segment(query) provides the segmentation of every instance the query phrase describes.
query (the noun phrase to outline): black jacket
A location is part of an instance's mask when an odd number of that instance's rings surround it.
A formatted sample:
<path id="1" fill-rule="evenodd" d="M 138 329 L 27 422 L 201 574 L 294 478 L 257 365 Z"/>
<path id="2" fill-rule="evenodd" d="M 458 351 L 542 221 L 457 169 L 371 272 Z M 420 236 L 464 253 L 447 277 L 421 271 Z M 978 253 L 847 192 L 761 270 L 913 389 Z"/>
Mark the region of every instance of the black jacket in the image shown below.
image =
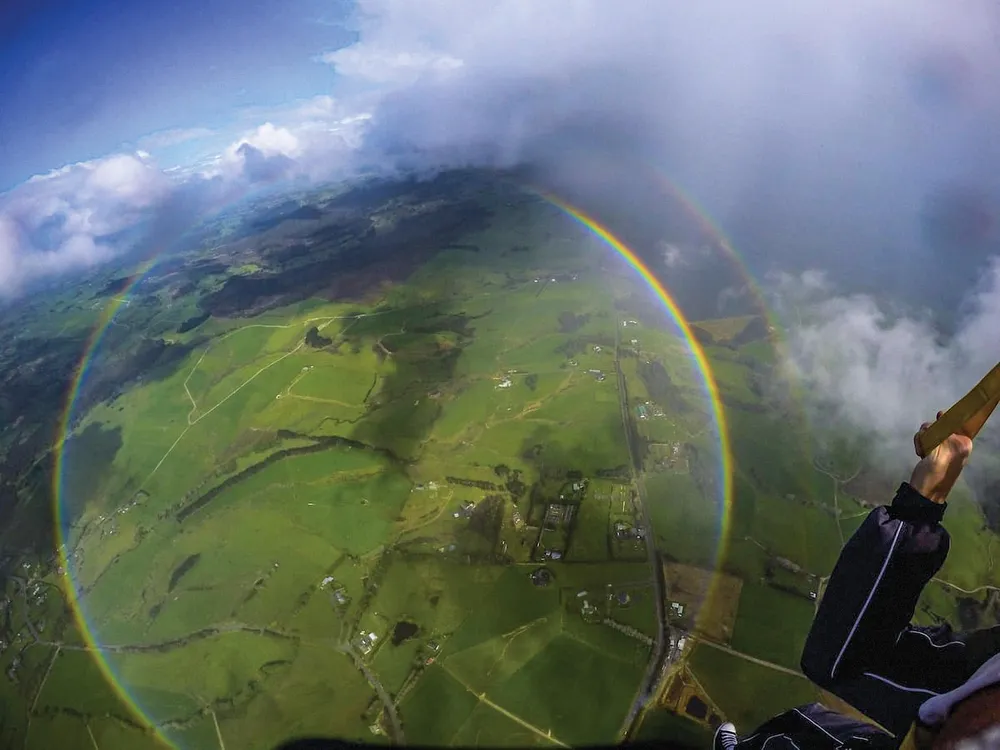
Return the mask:
<path id="1" fill-rule="evenodd" d="M 853 720 L 816 704 L 795 708 L 765 723 L 757 731 L 741 739 L 738 750 L 824 750 L 836 748 L 897 748 L 916 718 L 920 705 L 929 698 L 954 689 L 969 679 L 978 667 L 1000 650 L 1000 628 L 957 634 L 946 624 L 928 628 L 910 625 L 921 591 L 943 565 L 951 540 L 941 521 L 947 505 L 934 504 L 904 482 L 890 505 L 874 509 L 846 544 L 833 571 L 806 642 L 801 663 L 803 672 L 821 687 L 837 695 L 889 731 Z"/>

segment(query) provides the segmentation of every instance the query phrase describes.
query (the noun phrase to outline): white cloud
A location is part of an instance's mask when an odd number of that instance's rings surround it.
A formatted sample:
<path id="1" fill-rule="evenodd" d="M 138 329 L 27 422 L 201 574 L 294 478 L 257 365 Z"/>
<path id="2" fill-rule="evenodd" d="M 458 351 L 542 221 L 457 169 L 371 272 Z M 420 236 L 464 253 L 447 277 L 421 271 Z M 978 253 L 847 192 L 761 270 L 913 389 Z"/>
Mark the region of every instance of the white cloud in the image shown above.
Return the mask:
<path id="1" fill-rule="evenodd" d="M 363 99 L 350 108 L 331 96 L 319 96 L 281 109 L 258 110 L 252 114 L 266 115 L 272 119 L 247 131 L 238 137 L 217 156 L 196 171 L 203 176 L 219 176 L 231 180 L 245 178 L 255 181 L 266 173 L 268 180 L 283 178 L 324 179 L 347 175 L 355 152 L 360 146 L 372 115 L 358 107 L 367 103 Z M 265 166 L 262 160 L 269 160 Z"/>
<path id="2" fill-rule="evenodd" d="M 357 43 L 323 56 L 351 86 L 382 94 L 368 108 L 373 117 L 363 145 L 365 161 L 434 168 L 472 164 L 507 166 L 528 162 L 560 175 L 575 168 L 580 153 L 619 153 L 634 163 L 662 169 L 700 199 L 725 226 L 741 225 L 755 247 L 781 246 L 786 257 L 870 254 L 890 249 L 902 253 L 921 242 L 920 211 L 930 190 L 950 180 L 983 182 L 1000 192 L 1000 147 L 994 124 L 1000 117 L 1000 50 L 994 43 L 1000 15 L 988 0 L 971 0 L 959 14 L 937 0 L 886 0 L 825 4 L 806 0 L 761 0 L 748 15 L 744 0 L 607 3 L 603 0 L 359 0 Z"/>
<path id="3" fill-rule="evenodd" d="M 298 155 L 301 147 L 298 139 L 288 129 L 277 127 L 270 123 L 264 123 L 253 132 L 244 138 L 242 142 L 248 143 L 268 155 L 281 154 L 291 157 Z"/>
<path id="4" fill-rule="evenodd" d="M 162 195 L 165 184 L 161 172 L 149 162 L 137 156 L 121 154 L 94 161 L 85 166 L 89 173 L 85 177 L 82 187 L 87 198 L 87 191 L 93 191 L 126 203 L 133 207 L 144 207 L 149 205 Z"/>
<path id="5" fill-rule="evenodd" d="M 245 144 L 250 146 L 267 156 L 283 155 L 291 158 L 297 156 L 301 151 L 301 146 L 298 138 L 289 130 L 283 127 L 277 127 L 270 122 L 266 122 L 252 131 L 245 134 L 227 148 L 224 156 L 233 161 L 239 161 L 239 149 Z"/>
<path id="6" fill-rule="evenodd" d="M 675 269 L 696 267 L 712 260 L 715 254 L 712 246 L 708 244 L 685 243 L 669 242 L 661 239 L 656 248 L 661 256 L 663 264 L 669 269 Z"/>
<path id="7" fill-rule="evenodd" d="M 0 196 L 0 295 L 9 296 L 23 291 L 26 286 L 44 277 L 68 274 L 108 260 L 124 250 L 114 235 L 152 217 L 171 199 L 176 186 L 147 154 L 116 154 L 104 158 L 72 164 L 30 179 L 20 186 Z"/>
<path id="8" fill-rule="evenodd" d="M 254 184 L 289 179 L 325 179 L 344 172 L 350 163 L 349 154 L 358 147 L 371 115 L 357 107 L 349 108 L 330 96 L 322 96 L 269 112 L 273 119 L 249 129 L 215 156 L 199 164 L 161 169 L 152 155 L 144 148 L 65 166 L 34 177 L 0 197 L 0 296 L 15 295 L 42 278 L 68 274 L 112 259 L 126 249 L 117 233 L 140 227 L 158 244 L 180 233 L 196 215 L 235 199 Z M 164 131 L 140 142 L 149 149 L 205 136 L 213 131 L 191 129 L 184 131 Z M 134 232 L 128 235 L 130 242 L 141 241 Z"/>
<path id="9" fill-rule="evenodd" d="M 673 243 L 661 242 L 661 249 L 663 261 L 667 268 L 676 268 L 686 264 L 685 258 L 685 254 L 679 246 Z"/>
<path id="10" fill-rule="evenodd" d="M 346 172 L 371 117 L 364 108 L 371 102 L 362 95 L 349 105 L 326 94 L 280 108 L 249 110 L 244 115 L 261 118 L 217 154 L 198 163 L 160 168 L 150 150 L 222 134 L 205 128 L 163 131 L 139 140 L 137 150 L 64 166 L 34 177 L 0 197 L 0 296 L 16 295 L 41 278 L 67 274 L 110 260 L 125 250 L 124 242 L 162 243 L 181 233 L 194 217 L 235 199 L 256 183 L 289 180 L 327 179 Z"/>
<path id="11" fill-rule="evenodd" d="M 507 165 L 529 162 L 558 174 L 580 169 L 580 153 L 622 154 L 631 163 L 660 167 L 707 204 L 727 228 L 742 221 L 767 235 L 752 243 L 770 256 L 779 245 L 793 247 L 785 255 L 844 259 L 845 265 L 864 265 L 889 246 L 910 248 L 919 238 L 918 211 L 928 188 L 947 179 L 979 179 L 1000 190 L 1000 146 L 993 127 L 1000 108 L 1000 51 L 995 47 L 996 11 L 988 0 L 970 0 L 959 14 L 936 0 L 887 0 L 826 4 L 805 0 L 760 0 L 748 16 L 744 0 L 607 3 L 603 0 L 359 0 L 357 15 L 347 24 L 359 34 L 356 44 L 321 56 L 342 78 L 336 97 L 326 94 L 285 107 L 245 110 L 239 121 L 248 129 L 212 159 L 161 174 L 146 154 L 120 155 L 90 166 L 72 165 L 30 181 L 33 210 L 18 213 L 20 244 L 50 217 L 61 216 L 66 230 L 97 238 L 105 227 L 125 224 L 169 197 L 179 181 L 216 179 L 235 189 L 249 180 L 328 177 L 348 174 L 354 165 L 445 167 L 468 164 Z M 202 127 L 157 132 L 134 144 L 143 154 L 190 140 L 223 136 Z M 73 189 L 34 190 L 42 183 L 73 185 Z M 683 264 L 685 254 L 669 251 L 668 261 Z"/>
<path id="12" fill-rule="evenodd" d="M 981 290 L 971 298 L 968 313 L 961 319 L 956 335 L 944 338 L 931 322 L 930 315 L 894 312 L 869 295 L 839 295 L 822 274 L 814 272 L 798 277 L 785 274 L 772 280 L 777 302 L 789 323 L 787 354 L 791 372 L 803 385 L 810 405 L 826 417 L 833 417 L 880 436 L 886 454 L 895 460 L 912 461 L 911 436 L 921 421 L 932 420 L 936 411 L 947 409 L 996 364 L 1000 342 L 1000 259 L 993 259 Z"/>
<path id="13" fill-rule="evenodd" d="M 237 138 L 201 172 L 202 176 L 223 178 L 232 182 L 245 178 L 253 182 L 263 179 L 270 181 L 292 175 L 297 166 L 295 159 L 303 154 L 303 145 L 299 137 L 287 128 L 277 126 L 269 121 Z"/>
<path id="14" fill-rule="evenodd" d="M 736 286 L 726 287 L 719 292 L 716 301 L 716 312 L 718 316 L 723 317 L 742 314 L 746 312 L 748 302 L 752 305 L 756 299 L 755 290 L 748 283 Z"/>

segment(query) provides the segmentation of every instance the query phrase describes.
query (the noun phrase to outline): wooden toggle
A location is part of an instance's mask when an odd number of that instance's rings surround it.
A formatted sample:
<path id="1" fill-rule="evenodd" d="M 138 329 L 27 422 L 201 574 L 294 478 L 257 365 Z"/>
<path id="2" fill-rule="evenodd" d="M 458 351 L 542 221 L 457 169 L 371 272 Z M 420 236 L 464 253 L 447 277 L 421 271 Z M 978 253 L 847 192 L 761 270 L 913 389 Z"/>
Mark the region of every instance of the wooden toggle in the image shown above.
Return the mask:
<path id="1" fill-rule="evenodd" d="M 1000 402 L 1000 364 L 998 364 L 965 396 L 945 412 L 934 423 L 918 434 L 917 439 L 920 457 L 925 456 L 952 434 L 959 433 L 974 439 Z"/>

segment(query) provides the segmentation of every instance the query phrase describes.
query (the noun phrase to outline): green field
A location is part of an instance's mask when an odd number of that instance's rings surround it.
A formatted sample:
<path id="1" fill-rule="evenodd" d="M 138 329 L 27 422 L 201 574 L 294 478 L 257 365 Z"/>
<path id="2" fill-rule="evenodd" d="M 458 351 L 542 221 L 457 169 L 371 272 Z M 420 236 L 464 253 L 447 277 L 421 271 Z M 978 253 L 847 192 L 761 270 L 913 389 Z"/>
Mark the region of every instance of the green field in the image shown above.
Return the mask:
<path id="1" fill-rule="evenodd" d="M 812 623 L 814 612 L 814 602 L 762 584 L 745 582 L 742 588 L 737 619 L 733 634 L 732 645 L 737 650 L 792 669 L 798 669 L 805 638 Z"/>
<path id="2" fill-rule="evenodd" d="M 548 730 L 565 742 L 573 744 L 613 740 L 631 700 L 639 672 L 634 664 L 612 658 L 571 638 L 563 636 L 552 640 L 538 656 L 519 670 L 496 690 L 496 701 L 544 731 Z M 539 702 L 534 695 L 535 685 L 546 683 L 551 691 L 549 700 Z"/>
<path id="3" fill-rule="evenodd" d="M 389 692 L 407 691 L 400 709 L 408 739 L 446 741 L 493 727 L 515 739 L 524 726 L 500 713 L 481 710 L 467 725 L 457 706 L 477 707 L 465 689 L 455 690 L 452 674 L 509 702 L 553 667 L 588 654 L 596 668 L 615 676 L 596 700 L 613 708 L 595 713 L 596 724 L 573 730 L 568 708 L 594 691 L 574 679 L 559 687 L 556 703 L 514 700 L 510 713 L 549 724 L 575 741 L 614 737 L 643 670 L 643 646 L 604 625 L 583 624 L 567 584 L 650 577 L 607 562 L 610 505 L 585 496 L 574 526 L 569 559 L 606 562 L 543 589 L 531 584 L 530 567 L 502 569 L 483 564 L 500 551 L 497 521 L 451 518 L 462 502 L 480 503 L 491 492 L 454 483 L 449 475 L 489 483 L 505 493 L 491 466 L 517 466 L 525 488 L 571 470 L 590 477 L 628 465 L 614 378 L 599 381 L 587 369 L 613 370 L 616 317 L 610 299 L 591 282 L 523 286 L 478 305 L 475 293 L 496 268 L 466 269 L 468 302 L 433 303 L 437 275 L 416 275 L 398 310 L 377 303 L 372 311 L 326 305 L 269 312 L 262 320 L 219 327 L 215 340 L 193 351 L 170 378 L 130 390 L 113 406 L 97 406 L 85 423 L 120 431 L 121 443 L 102 476 L 104 503 L 82 503 L 75 544 L 84 551 L 81 578 L 90 582 L 87 606 L 102 638 L 127 643 L 163 645 L 194 638 L 189 646 L 168 646 L 167 662 L 184 671 L 192 658 L 210 666 L 201 685 L 166 669 L 154 683 L 142 674 L 150 655 L 121 655 L 123 679 L 137 690 L 146 711 L 162 722 L 235 690 L 253 705 L 272 692 L 241 688 L 269 662 L 267 684 L 300 666 L 307 643 L 329 648 L 369 630 L 383 639 L 369 662 Z M 646 633 L 656 630 L 651 601 L 638 594 L 634 606 L 619 611 L 617 619 Z M 422 700 L 441 706 L 441 694 L 455 695 L 448 720 L 426 735 Z M 387 642 L 398 622 L 414 623 L 417 635 L 397 646 Z M 109 522 L 123 495 L 142 488 L 140 501 Z M 503 532 L 526 561 L 531 537 Z M 434 639 L 441 643 L 440 667 L 422 667 Z M 310 325 L 319 327 L 322 348 L 301 344 Z M 241 659 L 223 646 L 249 638 Z M 219 627 L 248 629 L 204 638 L 200 633 Z M 252 634 L 254 626 L 275 632 L 272 642 Z M 267 648 L 284 643 L 295 652 L 269 654 Z M 362 685 L 357 696 L 367 704 L 375 693 Z M 345 438 L 343 445 L 323 446 L 322 437 Z M 121 590 L 141 592 L 122 607 Z M 474 333 L 464 318 L 477 306 Z M 331 602 L 335 590 L 348 601 L 339 607 Z M 61 670 L 53 670 L 51 686 L 59 685 Z M 349 673 L 351 662 L 332 654 Z"/>
<path id="4" fill-rule="evenodd" d="M 654 529 L 665 553 L 679 561 L 706 567 L 713 567 L 719 541 L 719 512 L 703 494 L 701 490 L 689 474 L 650 474 L 646 480 L 646 492 L 650 500 L 650 510 Z"/>
<path id="5" fill-rule="evenodd" d="M 449 746 L 477 706 L 477 697 L 441 667 L 434 665 L 426 670 L 417 687 L 407 698 L 400 710 L 409 718 L 406 725 L 408 737 L 415 744 L 442 747 Z"/>
<path id="6" fill-rule="evenodd" d="M 22 463 L 0 477 L 14 488 L 4 542 L 18 552 L 3 561 L 9 621 L 0 637 L 0 704 L 0 744 L 29 747 L 151 747 L 153 723 L 181 748 L 272 748 L 297 735 L 384 743 L 397 739 L 384 700 L 392 701 L 406 743 L 441 746 L 533 746 L 614 743 L 641 685 L 659 626 L 641 499 L 659 557 L 712 571 L 719 565 L 744 584 L 727 653 L 701 643 L 682 657 L 725 716 L 748 728 L 772 712 L 816 697 L 808 682 L 792 674 L 815 608 L 808 595 L 868 508 L 817 466 L 851 467 L 864 452 L 848 438 L 824 455 L 794 396 L 783 392 L 777 349 L 759 315 L 700 321 L 696 327 L 721 395 L 732 455 L 723 456 L 712 403 L 688 345 L 638 276 L 553 208 L 509 184 L 466 178 L 378 188 L 301 194 L 296 205 L 316 205 L 322 220 L 257 225 L 250 207 L 208 222 L 204 239 L 152 271 L 117 315 L 90 364 L 60 464 L 50 450 L 63 398 L 51 392 L 30 407 L 57 410 L 0 434 L 0 449 Z M 10 347 L 0 354 L 14 375 L 48 351 L 75 378 L 82 346 L 127 274 L 95 273 L 82 286 L 48 292 L 11 316 Z M 959 618 L 961 590 L 1000 584 L 994 538 L 979 507 L 958 492 L 948 514 L 953 553 L 917 612 L 922 621 Z M 702 740 L 705 731 L 689 720 L 653 713 L 637 736 Z M 53 555 L 51 488 L 57 487 L 66 559 Z M 78 627 L 83 618 L 109 669 L 101 669 Z M 733 493 L 723 498 L 723 465 L 732 467 Z M 262 196 L 261 212 L 286 210 Z M 66 602 L 71 589 L 80 601 L 77 613 Z"/>
<path id="7" fill-rule="evenodd" d="M 712 699 L 732 722 L 743 732 L 745 726 L 749 731 L 764 721 L 792 707 L 818 700 L 818 690 L 804 677 L 793 676 L 767 668 L 706 645 L 698 645 L 694 651 L 689 662 L 694 673 Z"/>

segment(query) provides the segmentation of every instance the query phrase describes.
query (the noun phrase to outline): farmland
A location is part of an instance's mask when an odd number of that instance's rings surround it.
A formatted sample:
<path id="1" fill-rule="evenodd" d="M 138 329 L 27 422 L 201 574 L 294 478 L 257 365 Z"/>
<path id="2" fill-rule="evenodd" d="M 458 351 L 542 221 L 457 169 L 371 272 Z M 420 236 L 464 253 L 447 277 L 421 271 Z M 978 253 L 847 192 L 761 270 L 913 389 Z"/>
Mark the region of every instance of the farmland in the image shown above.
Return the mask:
<path id="1" fill-rule="evenodd" d="M 666 679 L 652 687 L 665 694 L 678 674 L 724 716 L 748 724 L 780 706 L 777 697 L 809 700 L 816 692 L 794 671 L 821 583 L 871 500 L 826 470 L 795 401 L 761 386 L 780 383 L 769 328 L 757 315 L 699 322 L 695 328 L 719 385 L 732 447 L 733 496 L 724 498 L 719 426 L 689 346 L 662 306 L 625 264 L 552 207 L 508 184 L 447 177 L 351 200 L 311 196 L 333 219 L 275 221 L 261 234 L 195 250 L 138 282 L 94 356 L 62 447 L 59 509 L 66 559 L 39 553 L 10 559 L 4 596 L 8 612 L 0 696 L 10 708 L 0 738 L 38 748 L 65 732 L 113 745 L 270 748 L 295 735 L 439 745 L 571 745 L 615 742 L 636 728 L 629 719 L 661 633 L 659 598 L 665 596 Z M 970 551 L 947 580 L 968 589 L 1000 580 L 986 562 L 992 539 L 971 501 L 957 503 L 954 532 Z M 94 302 L 79 290 L 59 297 L 61 330 L 87 330 Z M 929 593 L 921 617 L 958 617 L 958 591 L 944 584 Z M 701 737 L 707 722 L 652 714 L 638 736 L 681 722 L 686 736 Z M 154 368 L 123 375 L 150 340 L 165 352 Z M 53 478 L 38 468 L 23 487 L 48 488 Z M 79 600 L 77 618 L 66 603 L 69 591 Z"/>

